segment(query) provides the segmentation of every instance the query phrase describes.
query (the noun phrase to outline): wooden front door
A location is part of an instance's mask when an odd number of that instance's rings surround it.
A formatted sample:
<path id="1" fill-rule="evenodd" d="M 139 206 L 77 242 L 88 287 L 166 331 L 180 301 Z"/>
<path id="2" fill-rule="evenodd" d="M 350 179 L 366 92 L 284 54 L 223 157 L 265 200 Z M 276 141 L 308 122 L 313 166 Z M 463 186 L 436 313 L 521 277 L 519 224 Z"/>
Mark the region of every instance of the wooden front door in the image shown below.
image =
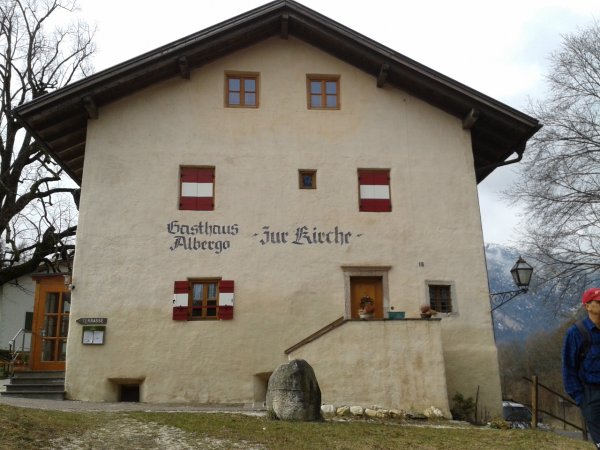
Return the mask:
<path id="1" fill-rule="evenodd" d="M 374 313 L 373 318 L 383 318 L 383 298 L 382 277 L 350 277 L 351 297 L 351 319 L 359 319 L 359 311 L 361 300 L 366 297 L 373 299 L 374 303 Z"/>
<path id="2" fill-rule="evenodd" d="M 35 371 L 52 370 L 65 370 L 67 334 L 69 323 L 69 316 L 71 301 L 71 294 L 64 282 L 64 277 L 61 275 L 56 277 L 41 278 L 37 280 L 32 329 L 31 369 Z"/>

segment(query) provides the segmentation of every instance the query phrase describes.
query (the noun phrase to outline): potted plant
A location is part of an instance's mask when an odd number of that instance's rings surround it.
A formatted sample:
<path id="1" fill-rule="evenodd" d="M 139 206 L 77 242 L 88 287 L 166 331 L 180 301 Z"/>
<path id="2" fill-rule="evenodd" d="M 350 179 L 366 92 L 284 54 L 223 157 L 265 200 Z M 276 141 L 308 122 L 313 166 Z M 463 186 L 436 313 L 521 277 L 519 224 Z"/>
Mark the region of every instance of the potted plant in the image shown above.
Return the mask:
<path id="1" fill-rule="evenodd" d="M 358 310 L 360 319 L 366 319 L 374 317 L 375 309 L 374 301 L 370 296 L 365 296 L 360 300 L 359 311 Z"/>
<path id="2" fill-rule="evenodd" d="M 437 314 L 437 312 L 430 307 L 430 305 L 425 304 L 421 306 L 420 310 L 421 314 L 421 318 L 428 319 Z"/>

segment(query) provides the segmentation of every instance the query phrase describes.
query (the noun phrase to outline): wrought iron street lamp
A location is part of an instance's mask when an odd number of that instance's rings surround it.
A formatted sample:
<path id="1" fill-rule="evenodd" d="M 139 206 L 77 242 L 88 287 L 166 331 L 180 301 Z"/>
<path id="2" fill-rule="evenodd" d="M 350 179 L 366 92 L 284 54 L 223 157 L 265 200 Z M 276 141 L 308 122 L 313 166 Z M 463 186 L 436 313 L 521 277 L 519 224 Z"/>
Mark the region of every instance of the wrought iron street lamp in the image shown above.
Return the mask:
<path id="1" fill-rule="evenodd" d="M 519 289 L 510 291 L 495 293 L 491 293 L 490 296 L 492 307 L 491 312 L 507 303 L 519 295 L 527 292 L 529 287 L 533 271 L 533 269 L 520 255 L 517 261 L 510 271 L 515 283 Z"/>

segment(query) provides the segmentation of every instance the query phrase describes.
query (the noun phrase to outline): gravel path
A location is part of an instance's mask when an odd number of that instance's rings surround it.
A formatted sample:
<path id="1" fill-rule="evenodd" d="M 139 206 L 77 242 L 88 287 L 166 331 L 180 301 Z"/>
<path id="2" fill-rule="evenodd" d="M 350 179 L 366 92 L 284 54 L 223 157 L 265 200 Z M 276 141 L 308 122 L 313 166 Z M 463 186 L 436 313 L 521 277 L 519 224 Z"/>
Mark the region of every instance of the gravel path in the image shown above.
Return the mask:
<path id="1" fill-rule="evenodd" d="M 142 422 L 132 418 L 125 417 L 121 420 L 111 422 L 106 426 L 92 432 L 87 432 L 80 435 L 63 437 L 51 441 L 49 449 L 64 450 L 78 450 L 83 449 L 106 450 L 133 450 L 140 449 L 180 450 L 207 449 L 240 449 L 261 450 L 267 447 L 253 445 L 247 442 L 235 442 L 205 437 L 200 437 L 177 428 L 159 424 Z"/>
<path id="2" fill-rule="evenodd" d="M 156 423 L 139 421 L 125 414 L 122 419 L 111 421 L 104 427 L 76 435 L 62 436 L 53 440 L 48 448 L 58 450 L 143 450 L 232 449 L 262 450 L 266 447 L 242 441 L 236 442 L 200 436 L 174 427 Z M 92 412 L 166 412 L 231 413 L 258 416 L 265 416 L 265 411 L 242 406 L 167 404 L 89 402 L 33 399 L 19 398 L 0 396 L 0 404 L 33 409 L 72 412 L 86 411 Z"/>
<path id="3" fill-rule="evenodd" d="M 262 408 L 254 408 L 249 405 L 226 405 L 182 404 L 151 403 L 117 402 L 113 403 L 109 402 L 87 402 L 67 400 L 53 400 L 20 398 L 0 396 L 0 404 L 21 407 L 45 410 L 51 410 L 71 412 L 82 411 L 96 412 L 96 411 L 119 412 L 135 411 L 142 412 L 212 412 L 231 413 L 262 416 L 267 412 Z"/>

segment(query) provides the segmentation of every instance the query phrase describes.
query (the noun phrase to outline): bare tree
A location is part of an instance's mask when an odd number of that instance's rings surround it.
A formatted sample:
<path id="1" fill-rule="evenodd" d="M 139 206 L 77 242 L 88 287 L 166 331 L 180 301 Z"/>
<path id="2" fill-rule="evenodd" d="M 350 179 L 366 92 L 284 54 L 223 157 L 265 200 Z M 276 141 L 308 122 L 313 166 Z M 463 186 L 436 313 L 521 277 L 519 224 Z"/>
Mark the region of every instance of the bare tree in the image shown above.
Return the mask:
<path id="1" fill-rule="evenodd" d="M 76 211 L 74 207 L 79 191 L 76 185 L 69 181 L 62 170 L 14 117 L 13 109 L 91 72 L 90 57 L 95 51 L 93 40 L 95 30 L 83 21 L 64 26 L 51 25 L 77 9 L 76 0 L 0 0 L 0 235 L 2 239 L 0 266 L 0 285 L 31 272 L 44 262 L 52 264 L 58 256 L 65 257 L 73 248 L 73 239 L 76 229 Z"/>
<path id="2" fill-rule="evenodd" d="M 551 55 L 551 68 L 547 80 L 549 88 L 547 98 L 530 106 L 530 113 L 538 118 L 544 126 L 530 141 L 521 178 L 507 193 L 525 206 L 524 245 L 530 254 L 537 258 L 536 271 L 538 277 L 564 297 L 572 295 L 600 277 L 600 25 L 595 23 L 588 28 L 563 37 L 562 47 Z"/>

